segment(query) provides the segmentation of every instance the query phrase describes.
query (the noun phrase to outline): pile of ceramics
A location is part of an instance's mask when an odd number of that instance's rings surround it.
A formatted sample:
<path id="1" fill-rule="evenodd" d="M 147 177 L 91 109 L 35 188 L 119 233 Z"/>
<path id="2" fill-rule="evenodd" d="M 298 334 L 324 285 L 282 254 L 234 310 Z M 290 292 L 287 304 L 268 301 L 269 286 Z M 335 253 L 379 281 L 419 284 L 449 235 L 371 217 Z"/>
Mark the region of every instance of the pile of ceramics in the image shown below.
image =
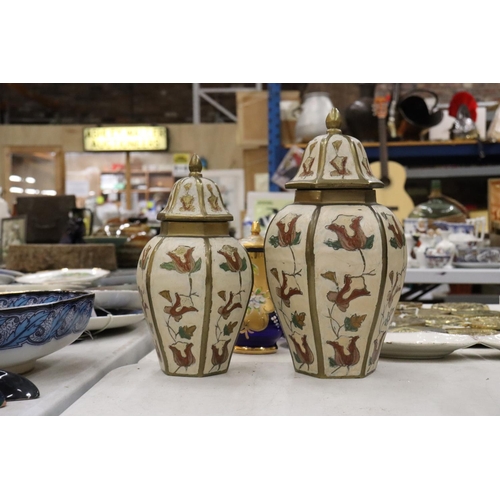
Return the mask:
<path id="1" fill-rule="evenodd" d="M 404 219 L 404 226 L 408 255 L 408 267 L 415 268 L 438 268 L 449 267 L 463 263 L 483 263 L 500 262 L 500 251 L 488 246 L 488 241 L 484 238 L 486 230 L 486 221 L 484 217 L 469 219 L 464 223 L 456 223 L 441 221 L 433 221 L 431 226 L 427 219 Z"/>

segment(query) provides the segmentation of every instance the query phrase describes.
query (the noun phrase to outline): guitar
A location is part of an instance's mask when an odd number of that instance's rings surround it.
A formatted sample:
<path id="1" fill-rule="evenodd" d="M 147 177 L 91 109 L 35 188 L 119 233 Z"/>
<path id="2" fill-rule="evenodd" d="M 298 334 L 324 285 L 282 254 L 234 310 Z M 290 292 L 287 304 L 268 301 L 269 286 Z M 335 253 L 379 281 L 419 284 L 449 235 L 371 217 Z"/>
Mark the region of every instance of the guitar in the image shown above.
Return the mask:
<path id="1" fill-rule="evenodd" d="M 375 97 L 373 105 L 373 110 L 378 119 L 378 125 L 380 148 L 380 161 L 370 163 L 370 167 L 374 175 L 380 179 L 386 186 L 381 189 L 377 189 L 377 201 L 381 204 L 387 206 L 396 216 L 402 222 L 406 218 L 414 208 L 414 204 L 411 198 L 405 189 L 406 177 L 406 169 L 400 164 L 393 161 L 388 161 L 387 134 L 387 128 L 386 121 L 388 110 L 388 97 Z"/>

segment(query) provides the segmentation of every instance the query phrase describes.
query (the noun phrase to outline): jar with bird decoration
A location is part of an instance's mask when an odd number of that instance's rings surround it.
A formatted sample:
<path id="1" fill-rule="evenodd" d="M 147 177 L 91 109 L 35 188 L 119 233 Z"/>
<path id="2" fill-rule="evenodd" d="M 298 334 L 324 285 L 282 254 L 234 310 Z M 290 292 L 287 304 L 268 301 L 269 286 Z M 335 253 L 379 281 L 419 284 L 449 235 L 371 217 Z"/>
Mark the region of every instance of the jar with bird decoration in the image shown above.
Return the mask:
<path id="1" fill-rule="evenodd" d="M 372 174 L 365 150 L 360 141 L 341 132 L 341 116 L 335 107 L 326 117 L 326 134 L 318 136 L 307 144 L 297 175 L 286 184 L 286 189 L 296 189 L 294 202 L 277 213 L 267 229 L 265 240 L 265 261 L 270 292 L 289 347 L 294 368 L 297 372 L 321 378 L 364 378 L 376 369 L 382 345 L 400 296 L 406 273 L 407 255 L 404 231 L 399 221 L 389 209 L 377 203 L 375 188 L 383 188 L 383 183 Z"/>
<path id="2" fill-rule="evenodd" d="M 229 223 L 233 218 L 224 205 L 219 188 L 214 182 L 202 176 L 202 165 L 198 155 L 192 155 L 189 166 L 189 175 L 177 181 L 174 185 L 166 206 L 157 216 L 161 224 L 160 233 L 149 241 L 142 251 L 137 268 L 137 282 L 147 323 L 152 333 L 161 369 L 168 375 L 199 377 L 227 373 L 236 340 L 239 334 L 253 287 L 253 275 L 247 250 L 229 233 Z"/>

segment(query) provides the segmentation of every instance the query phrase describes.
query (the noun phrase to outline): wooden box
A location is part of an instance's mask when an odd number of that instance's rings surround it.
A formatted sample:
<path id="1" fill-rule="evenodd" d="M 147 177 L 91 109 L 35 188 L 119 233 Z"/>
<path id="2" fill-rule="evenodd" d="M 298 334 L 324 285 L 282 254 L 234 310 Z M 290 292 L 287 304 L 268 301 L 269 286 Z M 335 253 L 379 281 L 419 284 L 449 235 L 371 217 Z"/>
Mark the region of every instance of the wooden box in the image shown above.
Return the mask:
<path id="1" fill-rule="evenodd" d="M 10 246 L 8 252 L 6 259 L 6 268 L 13 270 L 30 273 L 48 270 L 57 270 L 63 268 L 77 269 L 98 267 L 112 271 L 117 269 L 116 246 L 113 244 L 23 244 Z"/>

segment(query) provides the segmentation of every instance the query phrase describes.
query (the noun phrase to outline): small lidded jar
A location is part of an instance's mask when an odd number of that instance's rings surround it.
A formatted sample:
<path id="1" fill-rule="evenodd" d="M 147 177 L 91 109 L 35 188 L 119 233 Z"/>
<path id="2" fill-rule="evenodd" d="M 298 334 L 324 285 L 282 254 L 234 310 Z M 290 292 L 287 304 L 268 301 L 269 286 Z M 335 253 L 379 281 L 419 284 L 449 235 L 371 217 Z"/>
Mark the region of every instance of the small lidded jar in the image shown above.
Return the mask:
<path id="1" fill-rule="evenodd" d="M 253 284 L 253 276 L 248 254 L 238 240 L 229 235 L 229 221 L 234 219 L 224 206 L 219 188 L 212 180 L 203 178 L 201 160 L 194 154 L 189 165 L 190 175 L 175 182 L 166 207 L 158 215 L 161 225 L 160 234 L 149 241 L 142 251 L 137 268 L 137 282 L 146 319 L 152 333 L 161 368 L 168 375 L 201 377 L 226 372 L 247 308 Z"/>

